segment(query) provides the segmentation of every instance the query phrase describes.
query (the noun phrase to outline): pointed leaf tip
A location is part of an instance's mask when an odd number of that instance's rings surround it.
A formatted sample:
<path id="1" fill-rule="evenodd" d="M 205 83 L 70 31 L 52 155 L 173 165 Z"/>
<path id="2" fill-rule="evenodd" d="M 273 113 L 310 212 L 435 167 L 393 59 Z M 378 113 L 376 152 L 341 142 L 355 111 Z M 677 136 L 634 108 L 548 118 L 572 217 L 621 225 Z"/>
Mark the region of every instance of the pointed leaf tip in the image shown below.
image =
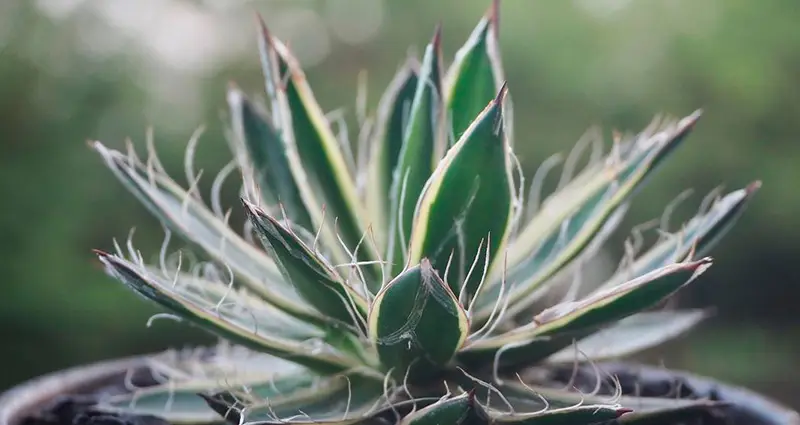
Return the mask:
<path id="1" fill-rule="evenodd" d="M 634 411 L 633 409 L 627 408 L 618 408 L 616 411 L 617 417 L 620 417 L 628 413 L 630 413 Z"/>
<path id="2" fill-rule="evenodd" d="M 499 31 L 499 18 L 500 0 L 492 0 L 491 4 L 485 14 L 486 19 L 489 21 L 490 26 L 492 26 L 496 36 Z"/>
<path id="3" fill-rule="evenodd" d="M 431 41 L 431 44 L 437 53 L 441 50 L 442 27 L 442 24 L 440 20 L 436 25 L 433 37 Z"/>
<path id="4" fill-rule="evenodd" d="M 503 82 L 498 92 L 496 97 L 492 103 L 497 104 L 501 105 L 508 91 L 507 82 L 508 81 L 503 81 Z"/>
<path id="5" fill-rule="evenodd" d="M 753 194 L 758 191 L 761 187 L 762 186 L 762 182 L 761 180 L 757 180 L 752 182 L 745 188 L 746 195 L 749 196 Z"/>

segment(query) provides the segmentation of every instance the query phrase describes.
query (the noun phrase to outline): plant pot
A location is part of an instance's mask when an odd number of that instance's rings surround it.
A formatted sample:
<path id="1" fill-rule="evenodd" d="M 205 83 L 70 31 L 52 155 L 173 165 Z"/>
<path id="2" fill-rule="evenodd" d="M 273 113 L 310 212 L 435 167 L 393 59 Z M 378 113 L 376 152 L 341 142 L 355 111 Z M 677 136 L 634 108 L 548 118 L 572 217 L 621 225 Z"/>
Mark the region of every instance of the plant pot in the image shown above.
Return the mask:
<path id="1" fill-rule="evenodd" d="M 153 355 L 143 355 L 89 364 L 48 374 L 21 384 L 0 395 L 0 425 L 166 425 L 164 421 L 157 417 L 110 414 L 92 410 L 92 404 L 97 397 L 126 391 L 124 381 L 134 379 L 137 386 L 146 386 L 149 374 L 148 361 Z M 715 415 L 699 418 L 694 422 L 682 422 L 656 423 L 650 425 L 800 425 L 800 416 L 790 409 L 749 390 L 717 382 L 711 379 L 683 372 L 630 363 L 602 363 L 595 366 L 620 378 L 624 391 L 628 394 L 631 382 L 638 382 L 640 391 L 657 391 L 665 385 L 681 384 L 680 396 L 690 398 L 699 397 L 730 404 L 719 410 Z M 546 372 L 549 380 L 555 384 L 563 383 L 565 375 L 571 377 L 576 387 L 595 387 L 595 369 L 590 366 L 583 366 L 575 370 L 570 366 L 548 368 Z"/>

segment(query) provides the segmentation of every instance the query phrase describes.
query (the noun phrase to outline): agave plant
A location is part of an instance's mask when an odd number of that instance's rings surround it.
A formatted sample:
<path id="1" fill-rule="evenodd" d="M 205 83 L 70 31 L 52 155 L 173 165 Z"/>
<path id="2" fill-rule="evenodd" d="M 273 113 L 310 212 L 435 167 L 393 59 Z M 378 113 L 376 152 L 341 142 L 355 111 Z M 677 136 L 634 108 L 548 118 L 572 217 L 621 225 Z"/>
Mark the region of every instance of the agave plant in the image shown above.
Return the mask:
<path id="1" fill-rule="evenodd" d="M 498 48 L 497 5 L 496 1 L 445 68 L 438 29 L 420 59 L 409 56 L 389 85 L 372 117 L 359 110 L 358 144 L 321 109 L 293 53 L 260 22 L 259 49 L 266 90 L 266 103 L 250 98 L 234 84 L 228 90 L 230 125 L 227 132 L 234 159 L 215 178 L 209 208 L 197 189 L 200 176 L 190 164 L 197 138 L 188 143 L 187 189 L 168 177 L 149 138 L 146 160 L 91 142 L 112 172 L 163 222 L 168 234 L 159 257 L 150 263 L 129 243 L 115 253 L 96 252 L 109 273 L 132 290 L 167 309 L 169 315 L 215 333 L 225 343 L 199 355 L 159 358 L 157 384 L 103 399 L 103 410 L 156 414 L 173 423 L 250 423 L 555 424 L 685 424 L 726 407 L 713 397 L 642 396 L 625 389 L 621 378 L 595 365 L 648 349 L 684 333 L 707 316 L 707 311 L 663 309 L 664 301 L 694 280 L 712 264 L 705 253 L 731 227 L 760 185 L 756 183 L 722 196 L 708 197 L 697 215 L 672 234 L 663 226 L 659 239 L 645 250 L 638 231 L 632 234 L 625 259 L 611 276 L 576 278 L 622 220 L 631 197 L 686 137 L 700 117 L 699 111 L 680 119 L 658 119 L 638 134 L 617 134 L 607 152 L 601 143 L 580 142 L 565 161 L 561 181 L 554 191 L 543 193 L 543 180 L 559 161 L 548 158 L 527 183 L 513 149 L 511 106 Z M 241 207 L 246 218 L 243 232 L 228 225 L 235 208 L 222 209 L 220 192 L 226 178 L 236 170 L 241 174 Z M 174 233 L 191 244 L 196 257 L 183 251 L 167 252 Z M 588 146 L 594 147 L 585 167 L 575 165 Z M 603 282 L 588 289 L 578 287 L 583 279 Z"/>

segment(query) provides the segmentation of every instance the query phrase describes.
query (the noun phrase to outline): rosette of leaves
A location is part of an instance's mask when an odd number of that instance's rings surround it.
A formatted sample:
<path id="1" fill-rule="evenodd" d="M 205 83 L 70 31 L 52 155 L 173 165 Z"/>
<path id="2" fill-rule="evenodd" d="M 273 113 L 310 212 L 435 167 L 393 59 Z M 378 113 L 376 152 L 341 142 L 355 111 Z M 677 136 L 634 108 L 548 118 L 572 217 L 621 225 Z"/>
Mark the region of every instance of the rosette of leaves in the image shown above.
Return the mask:
<path id="1" fill-rule="evenodd" d="M 240 350 L 162 362 L 158 384 L 103 399 L 101 408 L 158 415 L 173 423 L 275 424 L 279 423 L 524 424 L 685 424 L 725 407 L 712 399 L 637 395 L 623 389 L 618 379 L 597 375 L 597 388 L 587 391 L 543 377 L 566 366 L 580 368 L 648 349 L 684 333 L 707 316 L 704 310 L 659 310 L 665 300 L 700 276 L 712 263 L 706 253 L 734 223 L 761 184 L 757 183 L 708 200 L 698 214 L 673 233 L 662 227 L 661 237 L 645 250 L 635 232 L 622 265 L 600 285 L 581 291 L 576 277 L 620 223 L 633 196 L 664 161 L 681 146 L 701 115 L 699 111 L 677 120 L 658 120 L 637 134 L 616 135 L 610 150 L 596 144 L 585 167 L 575 165 L 588 144 L 580 142 L 566 160 L 558 188 L 543 195 L 543 180 L 557 162 L 549 158 L 527 182 L 515 155 L 511 108 L 499 51 L 496 2 L 446 67 L 441 53 L 439 29 L 420 57 L 407 59 L 390 83 L 372 117 L 362 112 L 356 143 L 322 111 L 294 54 L 261 24 L 259 46 L 267 102 L 257 102 L 233 85 L 228 88 L 229 139 L 234 158 L 214 180 L 210 203 L 204 202 L 196 187 L 200 176 L 187 164 L 188 189 L 169 178 L 149 142 L 147 159 L 91 143 L 111 171 L 174 235 L 192 244 L 192 253 L 167 254 L 168 242 L 155 262 L 147 263 L 131 243 L 113 253 L 97 252 L 108 273 L 134 291 L 163 307 L 169 314 L 211 332 Z M 219 193 L 225 179 L 236 171 L 241 177 L 241 204 L 223 210 Z M 247 218 L 241 233 L 229 225 L 232 213 Z M 600 381 L 612 383 L 610 390 L 600 391 Z"/>

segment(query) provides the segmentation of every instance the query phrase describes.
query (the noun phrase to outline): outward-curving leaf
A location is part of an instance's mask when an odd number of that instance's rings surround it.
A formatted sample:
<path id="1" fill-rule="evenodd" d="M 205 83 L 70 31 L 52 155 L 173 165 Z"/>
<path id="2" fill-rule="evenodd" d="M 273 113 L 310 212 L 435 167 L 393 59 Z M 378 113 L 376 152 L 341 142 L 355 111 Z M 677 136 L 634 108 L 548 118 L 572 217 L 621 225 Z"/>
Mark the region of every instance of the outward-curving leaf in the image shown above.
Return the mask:
<path id="1" fill-rule="evenodd" d="M 417 221 L 412 234 L 409 250 L 411 265 L 423 257 L 430 258 L 433 266 L 439 270 L 447 270 L 446 279 L 463 304 L 467 305 L 478 291 L 486 270 L 491 268 L 493 261 L 503 250 L 508 237 L 512 215 L 513 180 L 510 174 L 508 147 L 502 125 L 502 101 L 507 88 L 503 87 L 497 96 L 481 113 L 439 164 L 423 192 L 417 212 Z"/>
<path id="2" fill-rule="evenodd" d="M 702 310 L 689 310 L 687 311 L 664 311 L 639 313 L 621 320 L 617 323 L 590 336 L 581 340 L 576 343 L 578 351 L 573 347 L 568 347 L 549 357 L 547 361 L 553 363 L 565 363 L 606 360 L 622 357 L 653 347 L 675 338 L 691 329 L 707 317 L 709 312 Z"/>
<path id="3" fill-rule="evenodd" d="M 299 299 L 293 290 L 283 278 L 272 260 L 237 234 L 220 218 L 216 216 L 193 195 L 185 191 L 163 171 L 154 156 L 148 160 L 148 165 L 143 164 L 132 154 L 126 156 L 117 151 L 108 149 L 98 141 L 90 145 L 101 155 L 106 164 L 121 182 L 166 226 L 200 248 L 215 260 L 229 266 L 236 275 L 242 278 L 239 282 L 268 302 L 288 312 L 305 315 L 308 311 L 298 304 Z"/>
<path id="4" fill-rule="evenodd" d="M 398 71 L 380 100 L 370 147 L 370 157 L 365 202 L 369 210 L 377 245 L 383 248 L 388 242 L 389 233 L 388 229 L 391 213 L 391 188 L 393 176 L 399 160 L 404 137 L 419 79 L 419 65 L 415 59 L 409 59 Z"/>
<path id="5" fill-rule="evenodd" d="M 325 343 L 321 343 L 312 351 L 307 344 L 266 333 L 248 314 L 222 316 L 220 312 L 206 306 L 172 288 L 172 283 L 148 273 L 147 269 L 114 255 L 98 251 L 98 256 L 105 266 L 108 273 L 144 297 L 160 305 L 179 317 L 197 325 L 230 341 L 264 353 L 274 355 L 307 367 L 322 373 L 332 373 L 360 365 L 356 360 L 344 356 Z"/>
<path id="6" fill-rule="evenodd" d="M 265 77 L 268 79 L 267 88 L 275 109 L 271 112 L 276 116 L 277 127 L 290 153 L 300 160 L 290 165 L 300 188 L 302 197 L 316 226 L 323 227 L 322 236 L 331 248 L 339 246 L 337 234 L 341 236 L 349 251 L 355 251 L 357 260 L 372 262 L 376 260 L 375 247 L 365 238 L 367 229 L 361 225 L 366 212 L 361 209 L 352 172 L 348 167 L 343 153 L 326 117 L 316 99 L 297 60 L 285 45 L 270 35 L 262 23 L 261 54 Z M 361 268 L 372 278 L 379 275 L 376 265 L 370 264 Z M 326 208 L 324 218 L 321 210 L 323 202 Z M 350 257 L 346 255 L 340 260 L 349 261 Z"/>
<path id="7" fill-rule="evenodd" d="M 161 355 L 150 360 L 148 365 L 149 373 L 156 377 L 160 384 L 136 389 L 129 393 L 101 395 L 96 407 L 106 412 L 119 412 L 138 415 L 157 415 L 174 424 L 208 424 L 225 422 L 197 393 L 214 392 L 246 386 L 258 398 L 281 398 L 313 388 L 321 377 L 277 358 L 243 350 L 239 347 L 226 347 L 222 345 L 216 347 L 213 354 L 201 353 L 202 357 L 193 355 L 189 356 Z"/>
<path id="8" fill-rule="evenodd" d="M 453 425 L 488 425 L 488 417 L 483 413 L 482 409 L 475 401 L 474 394 L 470 392 L 437 401 L 437 402 L 406 416 L 400 421 L 398 425 L 438 425 L 442 424 Z"/>
<path id="9" fill-rule="evenodd" d="M 469 329 L 467 316 L 455 296 L 445 282 L 440 278 L 427 259 L 422 259 L 419 265 L 409 268 L 389 283 L 376 296 L 369 315 L 369 335 L 377 350 L 381 363 L 393 371 L 394 375 L 402 378 L 409 374 L 411 378 L 429 373 L 448 363 L 465 340 Z"/>
<path id="10" fill-rule="evenodd" d="M 655 134 L 641 133 L 634 139 L 616 146 L 602 166 L 596 165 L 591 167 L 545 201 L 541 209 L 516 237 L 508 250 L 508 271 L 505 276 L 511 302 L 506 314 L 513 316 L 529 307 L 542 292 L 535 291 L 579 255 L 592 241 L 594 237 L 622 203 L 637 191 L 662 161 L 690 132 L 700 115 L 699 111 L 677 122 L 673 123 Z M 477 325 L 486 320 L 491 313 L 493 302 L 502 291 L 496 275 L 476 314 L 475 320 Z"/>
<path id="11" fill-rule="evenodd" d="M 321 314 L 324 320 L 331 320 L 348 325 L 356 329 L 363 329 L 368 311 L 367 301 L 348 284 L 327 264 L 288 229 L 254 205 L 244 201 L 245 209 L 248 216 L 264 245 L 278 265 L 286 280 L 292 284 L 299 294 Z"/>
<path id="12" fill-rule="evenodd" d="M 440 30 L 438 27 L 435 35 L 426 48 L 418 79 L 415 93 L 408 114 L 407 124 L 402 130 L 403 140 L 396 166 L 393 173 L 391 192 L 391 221 L 389 225 L 388 249 L 391 275 L 396 275 L 406 266 L 407 246 L 415 221 L 415 207 L 425 184 L 435 167 L 435 161 L 442 155 L 444 135 L 444 108 L 442 99 Z"/>
<path id="13" fill-rule="evenodd" d="M 529 413 L 513 413 L 487 408 L 485 410 L 489 418 L 489 423 L 495 425 L 503 424 L 528 425 L 597 425 L 604 424 L 622 417 L 632 410 L 613 405 L 582 405 L 573 407 L 555 408 Z"/>
<path id="14" fill-rule="evenodd" d="M 711 265 L 711 258 L 704 258 L 697 261 L 673 264 L 616 287 L 605 290 L 596 291 L 579 301 L 562 303 L 546 309 L 536 316 L 531 323 L 502 334 L 478 340 L 466 346 L 458 358 L 470 364 L 476 361 L 487 361 L 494 359 L 504 364 L 533 363 L 543 359 L 559 351 L 570 344 L 574 338 L 583 338 L 597 331 L 601 327 L 652 307 L 691 282 Z"/>
<path id="15" fill-rule="evenodd" d="M 671 235 L 648 250 L 629 265 L 624 267 L 616 273 L 603 284 L 603 288 L 608 288 L 616 286 L 627 280 L 640 276 L 684 258 L 693 252 L 695 256 L 705 255 L 734 225 L 762 184 L 759 180 L 744 188 L 732 192 L 715 202 L 708 211 L 693 218 L 681 228 L 677 234 Z"/>
<path id="16" fill-rule="evenodd" d="M 295 181 L 286 151 L 286 146 L 274 126 L 238 88 L 232 85 L 228 90 L 228 102 L 231 113 L 232 126 L 235 137 L 233 141 L 238 162 L 245 176 L 250 176 L 257 185 L 264 202 L 274 207 L 280 204 L 294 222 L 306 229 L 315 229 L 301 196 L 300 191 Z"/>
<path id="17" fill-rule="evenodd" d="M 448 70 L 445 92 L 447 100 L 447 111 L 451 123 L 452 143 L 456 141 L 493 98 L 500 89 L 505 79 L 502 67 L 498 42 L 498 35 L 499 1 L 495 0 L 486 15 L 482 18 L 465 43 L 456 53 L 453 63 Z"/>

